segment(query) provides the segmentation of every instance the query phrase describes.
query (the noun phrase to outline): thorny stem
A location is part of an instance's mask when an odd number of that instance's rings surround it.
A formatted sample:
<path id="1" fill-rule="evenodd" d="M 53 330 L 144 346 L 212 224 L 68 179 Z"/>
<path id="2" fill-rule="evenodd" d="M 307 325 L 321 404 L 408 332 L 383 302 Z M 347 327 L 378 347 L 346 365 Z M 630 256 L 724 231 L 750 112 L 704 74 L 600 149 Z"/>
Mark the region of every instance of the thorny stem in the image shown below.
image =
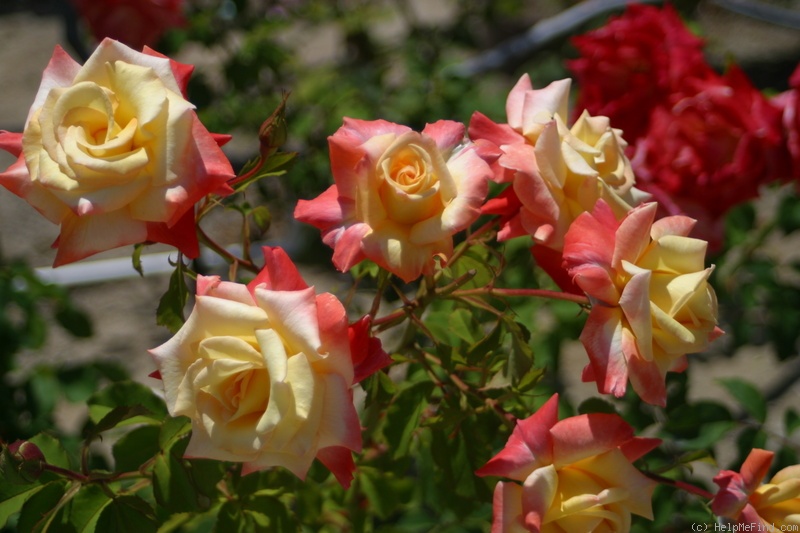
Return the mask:
<path id="1" fill-rule="evenodd" d="M 237 176 L 227 182 L 230 187 L 233 188 L 240 183 L 245 181 L 253 176 L 262 169 L 267 159 L 267 158 L 260 157 L 254 167 L 243 175 Z"/>
<path id="2" fill-rule="evenodd" d="M 476 295 L 510 296 L 531 297 L 539 297 L 567 301 L 586 306 L 590 305 L 589 299 L 586 296 L 545 289 L 521 289 L 497 288 L 489 286 L 481 288 L 458 290 L 452 292 L 450 296 L 455 297 L 460 297 Z"/>
<path id="3" fill-rule="evenodd" d="M 223 247 L 210 238 L 198 224 L 197 229 L 200 241 L 226 260 L 227 262 L 236 264 L 255 274 L 259 273 L 260 269 L 252 262 L 242 258 L 238 258 Z"/>
<path id="4" fill-rule="evenodd" d="M 149 478 L 148 474 L 144 472 L 148 465 L 155 461 L 154 457 L 142 465 L 140 469 L 136 471 L 124 472 L 114 474 L 110 474 L 105 472 L 94 474 L 87 469 L 82 473 L 53 465 L 49 463 L 44 463 L 44 469 L 53 473 L 83 484 L 94 483 L 106 483 L 129 479 L 146 478 L 143 480 L 145 484 L 149 483 Z"/>
<path id="5" fill-rule="evenodd" d="M 505 314 L 492 306 L 487 304 L 481 300 L 477 298 L 469 297 L 459 297 L 458 299 L 469 304 L 474 307 L 482 309 L 487 312 L 496 316 L 499 318 Z"/>
<path id="6" fill-rule="evenodd" d="M 476 242 L 482 235 L 490 230 L 494 226 L 497 221 L 496 218 L 493 218 L 468 235 L 466 241 L 456 248 L 451 256 L 447 260 L 447 264 L 450 265 L 459 259 L 469 248 L 469 244 Z"/>
<path id="7" fill-rule="evenodd" d="M 370 316 L 373 320 L 373 325 L 375 322 L 375 317 L 379 311 L 384 291 L 389 281 L 389 275 L 387 271 L 380 269 L 379 274 L 375 297 L 373 300 L 369 313 Z"/>
<path id="8" fill-rule="evenodd" d="M 686 482 L 675 480 L 650 472 L 643 471 L 642 473 L 647 477 L 661 484 L 671 486 L 701 497 L 705 499 L 710 500 L 715 496 L 707 491 L 701 488 Z"/>
<path id="9" fill-rule="evenodd" d="M 83 483 L 88 483 L 93 481 L 89 476 L 67 469 L 63 468 L 47 463 L 45 463 L 43 467 L 46 470 L 54 473 L 69 479 Z"/>
<path id="10" fill-rule="evenodd" d="M 378 331 L 383 331 L 394 325 L 412 313 L 416 305 L 404 305 L 403 307 L 389 314 L 382 317 L 376 318 L 372 321 L 372 326 L 377 328 Z"/>
<path id="11" fill-rule="evenodd" d="M 135 494 L 144 488 L 151 484 L 151 480 L 149 479 L 143 479 L 137 483 L 132 485 L 123 491 L 120 491 L 121 494 Z"/>
<path id="12" fill-rule="evenodd" d="M 481 400 L 485 405 L 492 409 L 500 418 L 504 424 L 513 429 L 517 420 L 514 415 L 504 410 L 500 405 L 498 401 L 490 397 L 483 395 L 481 392 L 474 389 L 467 384 L 455 373 L 448 373 L 449 380 L 461 391 Z M 441 368 L 443 368 L 442 361 L 432 354 L 425 352 L 425 357 Z"/>
<path id="13" fill-rule="evenodd" d="M 211 209 L 220 204 L 220 197 L 212 195 L 207 195 L 200 206 L 197 210 L 195 217 L 195 225 L 199 227 L 199 223 L 211 210 Z"/>

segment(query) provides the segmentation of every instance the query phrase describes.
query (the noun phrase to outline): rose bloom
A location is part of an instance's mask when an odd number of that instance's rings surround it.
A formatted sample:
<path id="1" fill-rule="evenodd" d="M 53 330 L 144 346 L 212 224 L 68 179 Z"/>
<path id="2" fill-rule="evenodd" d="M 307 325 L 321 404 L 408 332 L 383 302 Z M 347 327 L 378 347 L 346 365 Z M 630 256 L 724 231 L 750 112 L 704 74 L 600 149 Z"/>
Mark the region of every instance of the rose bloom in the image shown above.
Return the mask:
<path id="1" fill-rule="evenodd" d="M 661 440 L 634 437 L 632 428 L 615 414 L 585 414 L 558 421 L 558 395 L 554 395 L 535 413 L 527 419 L 518 421 L 505 447 L 476 473 L 482 476 L 501 476 L 513 481 L 499 481 L 494 492 L 492 533 L 518 533 L 525 532 L 548 533 L 624 533 L 630 530 L 632 513 L 653 520 L 651 500 L 656 483 L 646 477 L 633 466 L 633 462 L 659 445 Z"/>
<path id="2" fill-rule="evenodd" d="M 759 188 L 765 184 L 789 177 L 789 157 L 781 127 L 781 110 L 769 102 L 752 84 L 740 69 L 733 67 L 723 77 L 697 84 L 697 92 L 680 100 L 670 107 L 661 107 L 654 109 L 648 134 L 637 143 L 632 162 L 640 186 L 653 195 L 667 214 L 685 214 L 699 220 L 697 234 L 708 241 L 714 251 L 722 245 L 724 232 L 724 215 L 734 206 L 759 196 Z"/>
<path id="3" fill-rule="evenodd" d="M 766 527 L 800 526 L 800 465 L 789 466 L 779 471 L 766 483 L 761 484 L 768 472 L 774 456 L 773 452 L 760 449 L 752 449 L 741 468 L 741 473 L 728 470 L 721 471 L 713 480 L 720 488 L 711 503 L 711 509 L 716 515 L 733 520 L 738 524 L 747 525 L 750 531 L 767 531 Z"/>
<path id="4" fill-rule="evenodd" d="M 343 486 L 349 485 L 354 467 L 351 451 L 361 451 L 361 432 L 351 389 L 354 383 L 390 362 L 377 340 L 367 338 L 368 330 L 362 322 L 350 329 L 343 305 L 330 293 L 318 294 L 306 285 L 292 262 L 281 248 L 264 248 L 266 267 L 249 285 L 220 281 L 218 276 L 198 276 L 196 305 L 186 323 L 171 340 L 151 351 L 163 383 L 170 415 L 192 418 L 192 434 L 186 456 L 244 462 L 244 473 L 281 465 L 303 479 L 315 457 L 333 472 Z"/>
<path id="5" fill-rule="evenodd" d="M 454 250 L 452 236 L 476 220 L 488 190 L 489 165 L 477 155 L 473 145 L 464 139 L 465 127 L 450 120 L 427 125 L 420 134 L 407 127 L 381 120 L 367 121 L 346 118 L 343 125 L 329 140 L 331 166 L 335 184 L 314 200 L 299 200 L 293 216 L 322 230 L 323 241 L 334 249 L 333 262 L 339 270 L 346 271 L 364 259 L 369 259 L 407 282 L 434 271 L 436 256 L 444 263 Z"/>
<path id="6" fill-rule="evenodd" d="M 595 115 L 607 116 L 616 127 L 622 129 L 626 139 L 633 142 L 647 133 L 650 113 L 658 105 L 671 104 L 680 98 L 682 89 L 688 80 L 713 78 L 715 74 L 703 57 L 703 42 L 689 31 L 674 8 L 667 4 L 661 9 L 651 6 L 631 4 L 621 16 L 612 18 L 603 27 L 572 39 L 580 55 L 578 59 L 568 61 L 568 65 L 581 88 L 575 109 L 585 109 Z"/>
<path id="7" fill-rule="evenodd" d="M 593 208 L 598 199 L 606 200 L 619 218 L 648 196 L 634 187 L 634 173 L 624 152 L 627 145 L 619 130 L 612 128 L 607 117 L 592 117 L 585 111 L 570 128 L 566 125 L 570 83 L 568 79 L 553 82 L 543 89 L 533 90 L 528 74 L 521 77 L 508 96 L 506 106 L 508 124 L 497 124 L 479 112 L 474 113 L 469 126 L 469 133 L 484 157 L 493 162 L 494 181 L 513 184 L 483 207 L 483 213 L 500 215 L 499 241 L 530 234 L 536 244 L 531 250 L 538 263 L 564 290 L 573 290 L 561 269 L 561 253 L 564 236 L 573 220 L 580 214 Z"/>
<path id="8" fill-rule="evenodd" d="M 211 135 L 202 125 L 184 94 L 192 66 L 177 63 L 149 49 L 141 54 L 116 41 L 104 40 L 82 67 L 58 47 L 46 69 L 22 134 L 0 132 L 0 146 L 19 159 L 0 175 L 0 184 L 24 199 L 52 222 L 61 226 L 54 266 L 66 264 L 108 249 L 148 241 L 160 242 L 175 246 L 190 258 L 199 255 L 194 223 L 194 204 L 207 194 L 225 195 L 232 192 L 226 181 L 235 175 L 219 146 L 228 139 Z"/>
<path id="9" fill-rule="evenodd" d="M 489 154 L 491 145 L 496 147 L 495 182 L 512 182 L 513 192 L 502 196 L 497 202 L 488 202 L 483 212 L 503 214 L 503 225 L 497 238 L 503 240 L 522 235 L 531 235 L 535 242 L 556 250 L 562 249 L 564 236 L 571 222 L 584 211 L 591 210 L 598 199 L 603 198 L 620 217 L 644 198 L 634 187 L 634 175 L 624 150 L 627 145 L 619 131 L 611 128 L 607 117 L 592 117 L 586 112 L 569 128 L 565 125 L 570 87 L 570 79 L 557 81 L 540 90 L 533 90 L 528 74 L 522 76 L 508 96 L 506 107 L 508 124 L 497 124 L 478 112 L 473 115 L 469 128 L 470 138 L 481 142 L 481 151 Z"/>
<path id="10" fill-rule="evenodd" d="M 667 371 L 682 371 L 686 365 L 686 354 L 702 351 L 722 332 L 717 326 L 717 303 L 714 291 L 707 281 L 713 269 L 704 266 L 707 242 L 688 237 L 695 221 L 685 216 L 673 216 L 655 220 L 657 205 L 651 202 L 635 208 L 620 223 L 605 202 L 598 202 L 594 210 L 578 217 L 567 234 L 564 250 L 564 266 L 573 280 L 589 297 L 592 307 L 580 338 L 589 355 L 590 363 L 584 370 L 583 381 L 596 381 L 599 392 L 620 397 L 625 393 L 629 378 L 635 391 L 645 402 L 663 406 L 666 402 L 665 378 Z"/>
<path id="11" fill-rule="evenodd" d="M 770 103 L 779 108 L 782 113 L 782 122 L 788 150 L 791 160 L 791 177 L 795 180 L 800 180 L 800 63 L 791 76 L 789 81 L 790 89 L 776 96 L 770 100 Z"/>
<path id="12" fill-rule="evenodd" d="M 120 41 L 139 51 L 145 46 L 155 46 L 167 30 L 185 25 L 186 21 L 183 12 L 184 0 L 71 0 L 80 17 L 84 20 L 93 36 L 99 41 L 105 38 L 110 38 Z"/>

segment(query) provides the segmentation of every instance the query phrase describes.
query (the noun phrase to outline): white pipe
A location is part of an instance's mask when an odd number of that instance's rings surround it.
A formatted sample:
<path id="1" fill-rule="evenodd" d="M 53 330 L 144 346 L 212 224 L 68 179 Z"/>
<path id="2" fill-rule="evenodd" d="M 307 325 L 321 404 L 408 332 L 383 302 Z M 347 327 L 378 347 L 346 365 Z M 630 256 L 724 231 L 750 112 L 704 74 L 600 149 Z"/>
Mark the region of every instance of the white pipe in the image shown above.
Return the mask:
<path id="1" fill-rule="evenodd" d="M 83 285 L 136 277 L 140 275 L 133 267 L 132 260 L 129 256 L 125 257 L 80 262 L 61 266 L 57 268 L 47 267 L 40 267 L 35 269 L 37 276 L 45 282 L 65 286 Z M 145 276 L 162 275 L 171 273 L 174 269 L 174 263 L 177 259 L 177 253 L 173 251 L 148 254 L 142 254 L 141 259 L 142 270 Z"/>

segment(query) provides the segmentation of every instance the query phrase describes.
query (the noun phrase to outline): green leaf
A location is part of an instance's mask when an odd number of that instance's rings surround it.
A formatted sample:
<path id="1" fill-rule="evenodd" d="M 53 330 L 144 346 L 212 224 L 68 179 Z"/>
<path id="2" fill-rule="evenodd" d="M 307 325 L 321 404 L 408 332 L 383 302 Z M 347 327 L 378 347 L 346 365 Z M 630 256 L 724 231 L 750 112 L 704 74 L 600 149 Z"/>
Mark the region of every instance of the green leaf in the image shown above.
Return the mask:
<path id="1" fill-rule="evenodd" d="M 365 408 L 370 408 L 373 404 L 384 405 L 388 405 L 396 393 L 397 389 L 397 385 L 392 380 L 385 372 L 379 371 L 365 379 L 362 384 L 367 392 L 367 396 L 365 402 Z"/>
<path id="2" fill-rule="evenodd" d="M 184 441 L 184 446 L 177 448 L 173 448 L 168 452 L 161 453 L 156 456 L 153 471 L 153 486 L 155 499 L 158 505 L 171 512 L 180 512 L 195 511 L 199 509 L 195 490 L 192 484 L 186 463 L 181 457 L 188 441 Z"/>
<path id="3" fill-rule="evenodd" d="M 729 394 L 737 400 L 747 412 L 751 416 L 760 423 L 764 423 L 767 416 L 767 403 L 760 391 L 752 384 L 744 380 L 737 378 L 728 378 L 724 379 L 719 379 L 718 382 L 723 385 Z"/>
<path id="4" fill-rule="evenodd" d="M 40 433 L 27 440 L 38 446 L 45 458 L 46 462 L 52 465 L 67 469 L 71 468 L 69 455 L 62 445 L 61 441 L 51 435 L 44 433 Z"/>
<path id="5" fill-rule="evenodd" d="M 399 503 L 396 497 L 394 497 L 393 483 L 392 483 L 394 476 L 390 473 L 384 472 L 371 467 L 359 467 L 357 470 L 357 480 L 358 486 L 366 498 L 366 503 L 373 512 L 380 518 L 385 519 L 389 517 L 395 510 Z"/>
<path id="6" fill-rule="evenodd" d="M 784 419 L 784 424 L 786 432 L 787 437 L 792 435 L 794 431 L 800 428 L 800 416 L 794 409 L 790 408 L 785 412 Z"/>
<path id="7" fill-rule="evenodd" d="M 72 335 L 79 338 L 87 338 L 93 336 L 93 328 L 91 320 L 86 313 L 68 303 L 65 303 L 59 306 L 55 313 L 55 317 L 61 326 Z"/>
<path id="8" fill-rule="evenodd" d="M 283 532 L 288 533 L 297 531 L 298 525 L 289 512 L 285 505 L 276 497 L 263 494 L 256 494 L 246 499 L 245 513 L 252 513 L 253 521 L 266 528 L 266 531 L 281 533 Z"/>
<path id="9" fill-rule="evenodd" d="M 728 408 L 717 402 L 703 400 L 690 404 L 684 404 L 667 410 L 664 428 L 667 438 L 674 436 L 689 439 L 696 437 L 708 422 L 731 422 L 733 418 Z"/>
<path id="10" fill-rule="evenodd" d="M 359 279 L 365 277 L 377 279 L 381 272 L 387 272 L 380 269 L 382 268 L 372 261 L 366 259 L 353 266 L 350 270 L 350 272 L 355 279 Z"/>
<path id="11" fill-rule="evenodd" d="M 126 495 L 116 497 L 103 508 L 94 531 L 100 532 L 129 533 L 154 533 L 158 530 L 152 509 L 145 501 L 138 497 Z"/>
<path id="12" fill-rule="evenodd" d="M 31 394 L 35 401 L 36 405 L 41 413 L 52 413 L 59 398 L 60 390 L 60 384 L 50 368 L 46 367 L 37 367 L 36 371 L 31 376 L 29 383 L 31 390 Z"/>
<path id="13" fill-rule="evenodd" d="M 272 217 L 269 209 L 265 206 L 261 205 L 256 207 L 251 211 L 251 215 L 256 225 L 260 231 L 264 232 L 268 230 L 271 224 Z"/>
<path id="14" fill-rule="evenodd" d="M 409 384 L 399 392 L 395 398 L 395 402 L 390 407 L 386 416 L 386 425 L 384 433 L 390 445 L 392 457 L 396 459 L 406 456 L 409 451 L 414 433 L 418 429 L 421 418 L 429 402 L 429 396 L 433 389 L 433 383 L 426 381 Z"/>
<path id="15" fill-rule="evenodd" d="M 174 513 L 161 523 L 157 533 L 171 533 L 175 532 L 194 533 L 208 533 L 212 531 L 217 518 L 219 508 L 213 508 L 206 512 L 198 514 L 192 513 Z"/>
<path id="16" fill-rule="evenodd" d="M 579 414 L 599 413 L 618 414 L 614 405 L 604 399 L 593 397 L 583 401 L 579 406 L 577 410 Z"/>
<path id="17" fill-rule="evenodd" d="M 291 167 L 297 154 L 293 152 L 278 152 L 269 156 L 261 168 L 255 171 L 246 178 L 241 181 L 235 181 L 233 188 L 236 192 L 240 192 L 244 190 L 252 184 L 264 178 L 273 176 L 274 177 L 284 175 Z M 260 160 L 256 159 L 246 164 L 240 173 L 240 178 L 248 172 L 254 169 Z"/>
<path id="18" fill-rule="evenodd" d="M 172 333 L 176 333 L 185 323 L 184 311 L 189 295 L 184 275 L 184 266 L 179 256 L 177 265 L 170 278 L 168 289 L 160 300 L 157 310 L 157 315 L 156 320 L 157 324 L 168 328 Z"/>
<path id="19" fill-rule="evenodd" d="M 100 486 L 95 484 L 91 484 L 81 487 L 80 491 L 73 497 L 69 515 L 69 522 L 74 528 L 75 533 L 91 533 L 96 531 L 96 525 L 103 510 L 112 500 Z"/>
<path id="20" fill-rule="evenodd" d="M 140 277 L 144 277 L 144 274 L 142 266 L 141 257 L 145 245 L 143 243 L 139 243 L 134 246 L 134 250 L 132 254 L 132 265 L 135 270 L 139 273 Z"/>
<path id="21" fill-rule="evenodd" d="M 504 324 L 511 335 L 511 349 L 499 372 L 492 377 L 486 388 L 504 388 L 510 385 L 518 388 L 523 385 L 526 390 L 535 384 L 540 378 L 542 371 L 535 372 L 532 376 L 527 376 L 533 367 L 534 356 L 533 351 L 529 344 L 530 334 L 526 328 L 509 317 L 503 317 Z"/>
<path id="22" fill-rule="evenodd" d="M 681 440 L 677 442 L 681 449 L 688 450 L 707 449 L 713 446 L 725 436 L 729 432 L 736 428 L 739 425 L 733 421 L 717 421 L 715 422 L 701 423 L 698 436 L 692 439 Z"/>
<path id="23" fill-rule="evenodd" d="M 453 278 L 456 279 L 471 271 L 475 272 L 475 276 L 462 286 L 463 289 L 486 287 L 494 278 L 495 274 L 493 267 L 489 262 L 489 251 L 487 247 L 481 244 L 476 244 L 469 248 L 455 263 L 448 266 L 452 273 Z"/>
<path id="24" fill-rule="evenodd" d="M 127 418 L 120 422 L 119 425 L 127 425 L 137 423 L 160 423 L 167 415 L 167 410 L 163 400 L 157 396 L 147 387 L 142 384 L 131 381 L 121 381 L 112 384 L 92 396 L 88 401 L 90 418 L 96 425 L 117 407 L 143 407 L 148 411 L 132 418 Z"/>
<path id="25" fill-rule="evenodd" d="M 17 525 L 18 531 L 31 532 L 47 531 L 50 525 L 54 524 L 54 521 L 60 509 L 60 503 L 67 493 L 68 483 L 64 481 L 54 481 L 42 487 L 43 488 L 27 500 L 20 511 L 19 519 Z M 75 494 L 75 488 L 71 491 Z M 57 527 L 53 530 L 61 529 Z"/>
<path id="26" fill-rule="evenodd" d="M 205 496 L 208 501 L 204 501 L 201 497 L 198 501 L 202 504 L 201 507 L 208 507 L 212 500 L 218 497 L 218 484 L 225 474 L 227 469 L 226 464 L 220 461 L 203 459 L 191 459 L 186 462 L 193 486 L 198 495 Z"/>
<path id="27" fill-rule="evenodd" d="M 159 435 L 158 443 L 161 450 L 168 451 L 187 435 L 191 430 L 191 420 L 187 417 L 168 417 L 164 420 Z"/>
<path id="28" fill-rule="evenodd" d="M 466 360 L 468 364 L 475 365 L 483 362 L 486 356 L 497 351 L 500 346 L 505 335 L 505 330 L 501 321 L 498 321 L 492 329 L 490 333 L 477 341 L 469 349 L 466 354 Z"/>
<path id="29" fill-rule="evenodd" d="M 43 488 L 43 485 L 37 483 L 24 485 L 11 483 L 3 476 L 0 480 L 0 528 L 4 527 L 11 516 L 20 511 L 25 502 Z"/>
<path id="30" fill-rule="evenodd" d="M 441 475 L 446 486 L 450 487 L 454 494 L 464 498 L 471 499 L 475 498 L 477 491 L 476 481 L 477 479 L 473 473 L 475 469 L 470 460 L 466 442 L 463 434 L 459 432 L 451 436 L 445 435 L 443 431 L 433 430 L 432 435 L 431 452 Z"/>
<path id="31" fill-rule="evenodd" d="M 479 329 L 473 318 L 471 313 L 466 309 L 458 308 L 428 313 L 425 324 L 434 335 L 438 341 L 454 347 L 460 345 L 462 341 L 473 344 L 478 340 L 474 332 Z"/>
<path id="32" fill-rule="evenodd" d="M 798 453 L 796 449 L 791 446 L 791 444 L 788 444 L 781 447 L 776 454 L 774 462 L 772 466 L 777 470 L 798 464 Z"/>
<path id="33" fill-rule="evenodd" d="M 794 195 L 785 195 L 778 206 L 776 221 L 783 231 L 788 234 L 800 229 L 800 200 Z"/>
<path id="34" fill-rule="evenodd" d="M 747 457 L 754 448 L 766 448 L 767 440 L 767 433 L 759 428 L 755 427 L 745 427 L 739 434 L 736 441 L 737 447 L 739 454 L 738 463 L 743 463 Z"/>
<path id="35" fill-rule="evenodd" d="M 158 439 L 161 428 L 153 425 L 146 425 L 132 430 L 121 437 L 113 446 L 113 456 L 115 460 L 115 471 L 122 472 L 137 471 L 143 463 L 155 456 L 159 451 Z"/>
<path id="36" fill-rule="evenodd" d="M 101 374 L 93 365 L 82 365 L 77 367 L 60 370 L 57 377 L 62 387 L 64 395 L 70 402 L 77 403 L 85 403 L 92 394 L 98 390 L 98 384 Z"/>
<path id="37" fill-rule="evenodd" d="M 190 432 L 191 425 L 187 417 L 168 418 L 162 425 L 158 440 L 161 452 L 156 455 L 153 470 L 153 484 L 155 500 L 158 504 L 171 512 L 195 511 L 199 509 L 197 502 L 197 492 L 194 488 L 188 468 L 188 462 L 183 460 L 183 455 L 188 444 L 188 439 L 184 437 Z"/>
<path id="38" fill-rule="evenodd" d="M 136 417 L 151 417 L 152 413 L 148 409 L 141 405 L 135 405 L 131 406 L 119 406 L 115 407 L 109 412 L 90 429 L 86 437 L 90 441 L 95 439 L 102 433 L 116 427 L 122 423 Z"/>
<path id="39" fill-rule="evenodd" d="M 254 525 L 243 512 L 241 502 L 235 500 L 231 500 L 224 503 L 220 509 L 214 529 L 214 533 L 247 533 L 255 530 Z"/>

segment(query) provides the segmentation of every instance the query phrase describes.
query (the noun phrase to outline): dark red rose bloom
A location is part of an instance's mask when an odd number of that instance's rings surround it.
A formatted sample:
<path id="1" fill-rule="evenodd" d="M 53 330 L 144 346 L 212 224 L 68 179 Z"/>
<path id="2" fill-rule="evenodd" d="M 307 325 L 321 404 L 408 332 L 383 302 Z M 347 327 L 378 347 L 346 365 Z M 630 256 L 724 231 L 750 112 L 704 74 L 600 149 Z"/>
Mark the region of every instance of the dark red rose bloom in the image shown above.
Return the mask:
<path id="1" fill-rule="evenodd" d="M 98 42 L 107 37 L 120 41 L 136 50 L 142 50 L 144 46 L 154 46 L 167 30 L 184 25 L 186 21 L 183 14 L 184 0 L 72 0 L 73 4 L 95 38 Z"/>
<path id="2" fill-rule="evenodd" d="M 790 90 L 784 92 L 772 99 L 771 103 L 782 110 L 783 118 L 783 125 L 788 149 L 791 159 L 791 167 L 792 165 L 791 177 L 796 180 L 800 180 L 800 64 L 799 64 L 790 78 Z"/>
<path id="3" fill-rule="evenodd" d="M 698 220 L 694 236 L 708 240 L 712 249 L 722 244 L 722 217 L 733 206 L 757 197 L 761 185 L 789 177 L 788 153 L 781 125 L 781 110 L 769 102 L 752 84 L 740 68 L 732 67 L 724 76 L 694 83 L 695 94 L 682 98 L 670 106 L 659 106 L 652 113 L 648 131 L 638 142 L 632 162 L 638 186 L 653 195 L 668 214 L 683 213 Z"/>
<path id="4" fill-rule="evenodd" d="M 647 131 L 651 110 L 660 105 L 673 105 L 679 98 L 686 82 L 712 78 L 716 75 L 703 57 L 703 41 L 690 33 L 675 10 L 669 4 L 662 8 L 634 4 L 628 7 L 624 14 L 609 21 L 605 26 L 572 39 L 581 57 L 567 63 L 582 89 L 574 112 L 579 113 L 585 109 L 595 116 L 600 115 L 609 117 L 613 126 L 622 129 L 625 140 L 633 143 Z"/>

